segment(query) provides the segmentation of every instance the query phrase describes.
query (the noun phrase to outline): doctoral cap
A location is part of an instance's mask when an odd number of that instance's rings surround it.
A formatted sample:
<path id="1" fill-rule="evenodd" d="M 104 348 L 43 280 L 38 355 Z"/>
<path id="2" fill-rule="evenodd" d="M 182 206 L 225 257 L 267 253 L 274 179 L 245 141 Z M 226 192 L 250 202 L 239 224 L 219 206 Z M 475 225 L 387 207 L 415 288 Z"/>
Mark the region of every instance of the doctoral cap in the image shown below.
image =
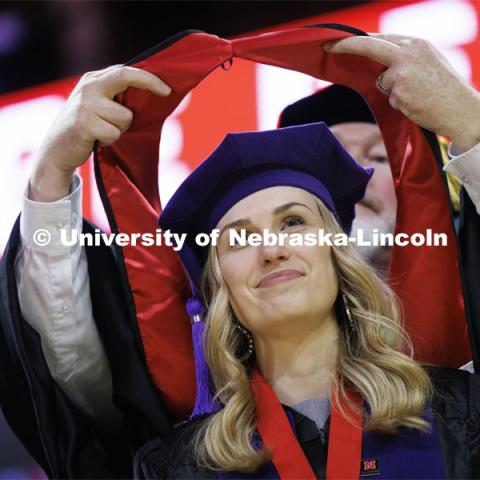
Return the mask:
<path id="1" fill-rule="evenodd" d="M 349 234 L 354 216 L 354 206 L 363 196 L 373 170 L 359 165 L 344 149 L 323 122 L 266 131 L 227 134 L 215 151 L 190 174 L 173 195 L 160 216 L 159 223 L 162 229 L 181 234 L 187 233 L 185 244 L 179 255 L 194 287 L 196 288 L 207 257 L 208 247 L 199 247 L 195 241 L 196 235 L 200 233 L 210 233 L 227 211 L 240 200 L 260 190 L 276 186 L 289 186 L 301 188 L 319 197 L 337 219 L 345 231 Z"/>

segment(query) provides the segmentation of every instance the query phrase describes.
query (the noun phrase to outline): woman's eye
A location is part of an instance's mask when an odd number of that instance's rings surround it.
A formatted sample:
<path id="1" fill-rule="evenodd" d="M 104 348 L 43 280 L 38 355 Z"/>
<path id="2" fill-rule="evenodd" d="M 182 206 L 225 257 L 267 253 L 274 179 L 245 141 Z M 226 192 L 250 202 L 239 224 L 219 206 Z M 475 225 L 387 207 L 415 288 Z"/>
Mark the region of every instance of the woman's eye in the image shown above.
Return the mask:
<path id="1" fill-rule="evenodd" d="M 239 237 L 237 236 L 238 234 L 237 232 L 237 235 L 233 235 L 231 241 L 231 245 L 229 246 L 235 247 L 241 245 L 241 241 Z"/>
<path id="2" fill-rule="evenodd" d="M 286 218 L 283 220 L 282 225 L 288 228 L 288 227 L 292 227 L 305 224 L 305 222 L 303 218 L 295 215 L 296 216 L 290 216 Z"/>
<path id="3" fill-rule="evenodd" d="M 388 158 L 384 155 L 372 155 L 374 156 L 369 156 L 369 160 L 372 162 L 377 163 L 386 163 L 388 162 Z"/>
<path id="4" fill-rule="evenodd" d="M 241 229 L 243 230 L 238 230 L 231 234 L 230 237 L 230 247 L 241 247 L 246 246 L 245 243 L 253 232 L 246 230 Z"/>

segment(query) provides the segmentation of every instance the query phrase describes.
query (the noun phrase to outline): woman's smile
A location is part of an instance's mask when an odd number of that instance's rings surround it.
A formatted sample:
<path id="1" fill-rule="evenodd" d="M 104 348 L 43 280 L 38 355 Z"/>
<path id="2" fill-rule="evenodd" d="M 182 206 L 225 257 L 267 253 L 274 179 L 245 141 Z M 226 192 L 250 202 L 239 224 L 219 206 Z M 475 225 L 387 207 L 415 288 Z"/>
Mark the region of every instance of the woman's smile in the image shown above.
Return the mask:
<path id="1" fill-rule="evenodd" d="M 288 269 L 290 270 L 283 270 L 272 273 L 266 276 L 261 280 L 257 286 L 257 288 L 266 288 L 298 278 L 305 275 L 296 270 Z"/>

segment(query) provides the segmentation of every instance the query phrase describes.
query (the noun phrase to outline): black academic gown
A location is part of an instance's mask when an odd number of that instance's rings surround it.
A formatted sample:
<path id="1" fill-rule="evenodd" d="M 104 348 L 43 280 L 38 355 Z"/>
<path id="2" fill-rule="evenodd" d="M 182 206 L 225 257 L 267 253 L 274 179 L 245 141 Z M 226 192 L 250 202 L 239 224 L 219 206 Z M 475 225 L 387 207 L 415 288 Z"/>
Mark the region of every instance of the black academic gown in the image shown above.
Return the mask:
<path id="1" fill-rule="evenodd" d="M 428 369 L 435 391 L 432 404 L 433 416 L 439 439 L 441 453 L 447 479 L 480 478 L 480 377 L 461 370 L 437 367 Z M 137 454 L 135 461 L 135 478 L 140 479 L 212 480 L 220 478 L 226 478 L 224 474 L 197 466 L 192 449 L 191 440 L 201 419 L 183 424 L 172 432 L 167 438 L 154 440 L 146 444 Z M 312 420 L 286 406 L 282 406 L 294 421 L 294 428 L 298 442 L 310 464 L 317 479 L 325 479 L 328 450 L 328 422 L 320 431 Z M 267 474 L 272 471 L 267 465 L 254 474 L 228 474 L 229 479 L 263 479 L 272 478 Z M 416 458 L 410 458 L 411 462 L 422 462 L 423 456 Z M 380 471 L 382 468 L 382 456 L 378 459 Z M 375 478 L 375 474 L 364 473 Z"/>
<path id="2" fill-rule="evenodd" d="M 98 431 L 92 421 L 70 401 L 52 378 L 43 354 L 39 335 L 29 325 L 21 315 L 14 275 L 14 263 L 19 245 L 19 218 L 13 229 L 0 266 L 0 395 L 1 405 L 8 423 L 35 459 L 50 478 L 130 478 L 132 474 L 132 459 L 137 449 L 150 439 L 167 434 L 172 429 L 162 401 L 147 372 L 142 346 L 136 325 L 131 319 L 124 289 L 112 249 L 105 247 L 86 247 L 90 280 L 93 314 L 112 369 L 115 405 L 123 412 L 122 433 L 113 436 Z M 93 232 L 95 226 L 84 220 L 83 232 Z"/>

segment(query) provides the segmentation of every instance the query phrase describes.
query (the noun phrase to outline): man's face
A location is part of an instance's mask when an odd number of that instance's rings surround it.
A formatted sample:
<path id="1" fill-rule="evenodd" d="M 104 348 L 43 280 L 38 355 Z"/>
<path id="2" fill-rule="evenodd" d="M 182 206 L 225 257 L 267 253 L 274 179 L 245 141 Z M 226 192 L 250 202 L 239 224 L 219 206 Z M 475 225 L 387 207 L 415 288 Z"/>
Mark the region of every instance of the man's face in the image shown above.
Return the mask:
<path id="1" fill-rule="evenodd" d="M 334 125 L 330 127 L 331 131 L 355 160 L 363 166 L 368 167 L 373 167 L 375 171 L 369 183 L 363 200 L 356 205 L 356 217 L 353 224 L 352 233 L 361 228 L 364 233 L 364 238 L 368 239 L 373 229 L 377 229 L 381 233 L 393 233 L 395 223 L 397 203 L 394 188 L 392 175 L 385 147 L 381 135 L 380 130 L 376 124 L 364 122 L 352 122 Z M 377 267 L 386 271 L 390 256 L 390 249 L 386 247 L 363 247 L 362 254 Z"/>

